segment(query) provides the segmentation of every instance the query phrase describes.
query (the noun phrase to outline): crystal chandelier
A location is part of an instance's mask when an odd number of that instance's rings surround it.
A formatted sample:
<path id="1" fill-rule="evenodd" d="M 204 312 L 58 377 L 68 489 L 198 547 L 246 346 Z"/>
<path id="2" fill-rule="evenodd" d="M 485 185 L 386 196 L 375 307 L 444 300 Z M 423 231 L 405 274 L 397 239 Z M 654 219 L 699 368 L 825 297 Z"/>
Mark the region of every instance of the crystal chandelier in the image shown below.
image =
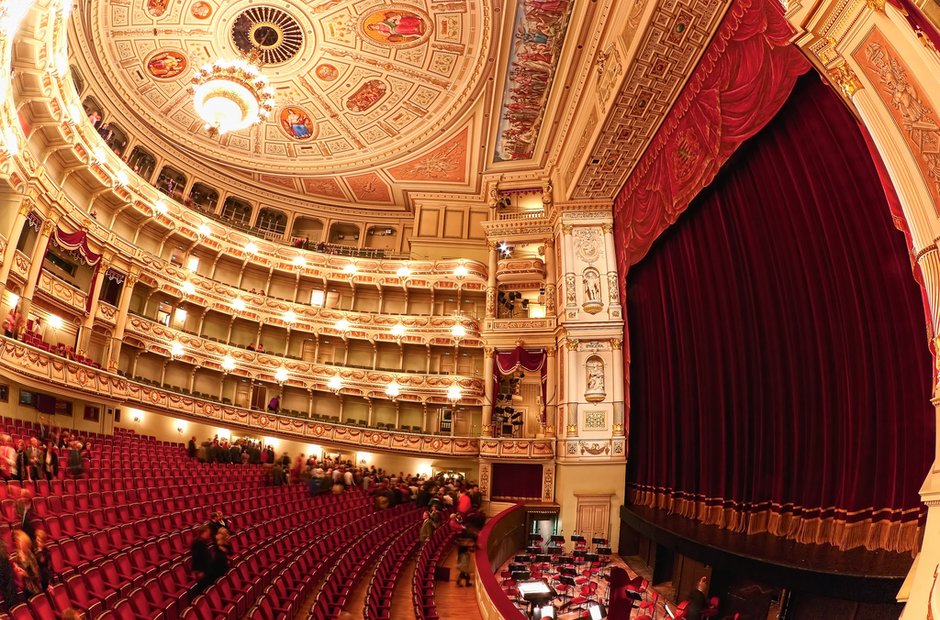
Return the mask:
<path id="1" fill-rule="evenodd" d="M 193 95 L 196 112 L 206 122 L 205 129 L 212 136 L 238 131 L 260 123 L 269 117 L 275 106 L 275 92 L 266 76 L 261 73 L 259 63 L 255 56 L 245 60 L 217 60 L 195 71 L 189 91 Z"/>

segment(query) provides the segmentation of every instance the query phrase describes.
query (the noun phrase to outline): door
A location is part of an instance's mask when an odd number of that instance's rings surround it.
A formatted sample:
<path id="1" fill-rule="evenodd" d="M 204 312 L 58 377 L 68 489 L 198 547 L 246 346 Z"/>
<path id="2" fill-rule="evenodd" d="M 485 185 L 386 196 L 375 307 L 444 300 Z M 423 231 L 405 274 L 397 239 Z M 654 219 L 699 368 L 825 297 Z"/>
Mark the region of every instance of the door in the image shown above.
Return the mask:
<path id="1" fill-rule="evenodd" d="M 610 525 L 610 495 L 592 495 L 588 496 L 578 496 L 577 517 L 575 531 L 585 537 L 590 542 L 593 537 L 609 539 Z"/>

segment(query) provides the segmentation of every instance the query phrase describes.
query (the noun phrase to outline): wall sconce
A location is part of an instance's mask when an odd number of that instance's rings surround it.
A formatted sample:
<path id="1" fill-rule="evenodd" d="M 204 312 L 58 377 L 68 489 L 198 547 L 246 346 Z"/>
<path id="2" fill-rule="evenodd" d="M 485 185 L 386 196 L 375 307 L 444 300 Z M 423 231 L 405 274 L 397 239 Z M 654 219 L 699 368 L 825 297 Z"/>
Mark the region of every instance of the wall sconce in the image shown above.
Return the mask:
<path id="1" fill-rule="evenodd" d="M 399 397 L 400 393 L 400 385 L 393 379 L 390 383 L 388 383 L 385 389 L 385 393 L 389 398 L 390 400 L 395 401 Z"/>
<path id="2" fill-rule="evenodd" d="M 170 350 L 171 358 L 175 360 L 181 357 L 184 353 L 184 347 L 179 341 L 175 341 L 171 343 Z"/>
<path id="3" fill-rule="evenodd" d="M 338 395 L 342 388 L 342 380 L 338 375 L 334 375 L 334 376 L 330 378 L 327 385 L 331 392 Z"/>
<path id="4" fill-rule="evenodd" d="M 447 394 L 448 400 L 454 404 L 458 403 L 462 397 L 462 392 L 461 388 L 457 385 L 453 385 L 448 388 Z"/>
<path id="5" fill-rule="evenodd" d="M 275 372 L 274 377 L 276 381 L 279 385 L 283 385 L 288 379 L 289 375 L 286 369 L 282 367 L 283 368 L 278 368 Z"/>

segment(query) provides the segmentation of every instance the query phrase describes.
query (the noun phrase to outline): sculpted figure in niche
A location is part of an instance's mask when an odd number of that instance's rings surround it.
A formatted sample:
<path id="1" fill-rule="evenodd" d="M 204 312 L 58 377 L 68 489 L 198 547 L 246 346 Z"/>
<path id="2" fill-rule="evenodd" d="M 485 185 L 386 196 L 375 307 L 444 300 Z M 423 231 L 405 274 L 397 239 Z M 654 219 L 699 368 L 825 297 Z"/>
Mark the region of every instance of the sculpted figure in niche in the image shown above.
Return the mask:
<path id="1" fill-rule="evenodd" d="M 603 392 L 605 389 L 605 383 L 603 362 L 596 358 L 594 358 L 587 363 L 588 375 L 588 390 Z"/>
<path id="2" fill-rule="evenodd" d="M 589 302 L 600 302 L 601 300 L 600 282 L 599 273 L 590 267 L 583 272 L 583 280 L 585 300 Z"/>
<path id="3" fill-rule="evenodd" d="M 596 356 L 592 356 L 587 361 L 585 365 L 586 371 L 586 388 L 585 397 L 588 402 L 600 402 L 606 397 L 605 384 L 604 364 L 603 360 Z"/>

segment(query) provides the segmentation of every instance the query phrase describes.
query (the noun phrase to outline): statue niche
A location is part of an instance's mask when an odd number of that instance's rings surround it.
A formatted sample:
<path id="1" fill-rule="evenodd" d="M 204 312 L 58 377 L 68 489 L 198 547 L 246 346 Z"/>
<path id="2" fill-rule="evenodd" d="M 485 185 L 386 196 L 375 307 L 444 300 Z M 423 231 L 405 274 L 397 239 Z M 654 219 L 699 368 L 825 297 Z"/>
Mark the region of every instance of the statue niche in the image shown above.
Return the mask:
<path id="1" fill-rule="evenodd" d="M 605 381 L 605 366 L 603 360 L 597 355 L 589 357 L 585 364 L 586 374 L 586 390 L 584 396 L 586 401 L 592 403 L 601 402 L 606 398 Z"/>
<path id="2" fill-rule="evenodd" d="M 582 274 L 582 281 L 584 297 L 584 301 L 582 304 L 582 309 L 590 314 L 594 314 L 600 312 L 604 306 L 601 296 L 601 283 L 599 271 L 592 267 L 587 267 Z"/>

